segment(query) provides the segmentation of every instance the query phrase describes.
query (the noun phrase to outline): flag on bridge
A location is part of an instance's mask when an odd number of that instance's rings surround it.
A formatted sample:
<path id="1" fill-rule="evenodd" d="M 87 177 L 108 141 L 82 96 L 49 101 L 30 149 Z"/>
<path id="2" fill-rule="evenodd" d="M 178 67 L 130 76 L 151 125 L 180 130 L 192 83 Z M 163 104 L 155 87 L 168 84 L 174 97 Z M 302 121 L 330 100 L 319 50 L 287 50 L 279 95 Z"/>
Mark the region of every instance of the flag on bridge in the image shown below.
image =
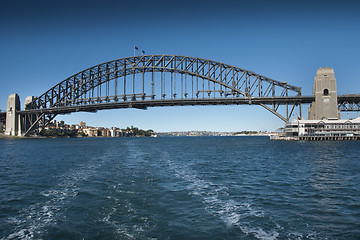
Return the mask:
<path id="1" fill-rule="evenodd" d="M 134 46 L 135 50 L 139 50 L 137 46 Z"/>
<path id="2" fill-rule="evenodd" d="M 142 53 L 145 54 L 145 52 L 146 51 L 142 50 Z"/>

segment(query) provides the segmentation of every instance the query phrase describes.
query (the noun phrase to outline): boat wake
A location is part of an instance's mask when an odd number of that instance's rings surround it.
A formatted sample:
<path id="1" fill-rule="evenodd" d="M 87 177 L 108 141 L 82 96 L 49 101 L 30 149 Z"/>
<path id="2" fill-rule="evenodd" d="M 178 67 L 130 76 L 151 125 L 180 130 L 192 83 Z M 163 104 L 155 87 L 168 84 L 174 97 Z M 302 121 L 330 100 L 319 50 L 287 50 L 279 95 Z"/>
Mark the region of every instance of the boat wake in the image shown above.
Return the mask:
<path id="1" fill-rule="evenodd" d="M 166 157 L 169 169 L 174 173 L 177 178 L 181 179 L 187 183 L 188 194 L 200 197 L 204 205 L 205 210 L 215 216 L 221 219 L 228 228 L 239 228 L 245 235 L 252 235 L 258 239 L 265 240 L 272 240 L 277 239 L 281 227 L 271 220 L 265 225 L 272 226 L 272 228 L 264 230 L 265 229 L 255 222 L 261 222 L 264 226 L 263 222 L 266 221 L 266 214 L 263 209 L 259 208 L 248 202 L 240 203 L 234 200 L 230 197 L 228 188 L 220 184 L 216 184 L 212 182 L 200 178 L 197 173 L 184 164 L 184 161 L 177 163 L 171 160 L 169 156 Z"/>
<path id="2" fill-rule="evenodd" d="M 42 234 L 45 227 L 55 225 L 57 221 L 61 217 L 63 206 L 72 199 L 76 197 L 79 191 L 79 183 L 88 179 L 92 176 L 96 174 L 96 170 L 102 166 L 107 156 L 103 156 L 94 158 L 87 162 L 79 165 L 76 169 L 73 169 L 68 173 L 62 176 L 60 183 L 53 188 L 40 192 L 41 195 L 47 199 L 45 202 L 40 202 L 32 205 L 19 211 L 19 215 L 18 216 L 7 219 L 7 223 L 13 226 L 14 232 L 1 239 L 39 239 Z"/>

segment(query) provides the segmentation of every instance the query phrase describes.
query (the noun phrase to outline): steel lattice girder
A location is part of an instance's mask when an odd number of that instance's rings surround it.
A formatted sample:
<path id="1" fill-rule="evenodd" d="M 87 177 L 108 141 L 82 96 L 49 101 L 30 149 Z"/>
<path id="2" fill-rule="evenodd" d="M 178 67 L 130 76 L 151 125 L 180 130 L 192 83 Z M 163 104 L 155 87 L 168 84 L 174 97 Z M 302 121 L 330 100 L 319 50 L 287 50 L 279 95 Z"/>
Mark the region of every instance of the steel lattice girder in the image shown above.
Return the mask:
<path id="1" fill-rule="evenodd" d="M 360 103 L 358 102 L 342 102 L 342 103 L 338 105 L 339 110 L 342 111 L 360 111 Z"/>
<path id="2" fill-rule="evenodd" d="M 33 102 L 27 105 L 27 114 L 34 113 L 41 113 L 41 119 L 37 120 L 37 124 L 46 125 L 49 119 L 54 119 L 52 115 L 45 118 L 43 114 L 72 112 L 78 105 L 95 105 L 91 107 L 81 107 L 81 109 L 94 111 L 94 106 L 101 108 L 100 103 L 114 103 L 113 108 L 119 107 L 118 101 L 126 102 L 125 107 L 130 102 L 141 100 L 148 106 L 155 106 L 151 101 L 165 100 L 159 105 L 164 106 L 181 105 L 181 99 L 191 100 L 191 105 L 204 105 L 200 102 L 207 98 L 206 104 L 252 104 L 256 104 L 264 107 L 286 122 L 296 106 L 300 104 L 299 100 L 293 101 L 284 101 L 282 100 L 301 96 L 301 88 L 282 82 L 277 81 L 244 69 L 219 62 L 194 57 L 171 55 L 147 55 L 130 57 L 115 60 L 97 65 L 80 72 L 68 78 L 51 88 L 39 97 L 35 98 Z M 135 75 L 142 75 L 142 90 L 135 89 Z M 277 112 L 280 105 L 286 105 L 286 116 L 284 117 Z M 145 74 L 153 75 L 151 81 L 145 81 Z M 156 79 L 155 73 L 161 73 L 161 83 Z M 161 93 L 156 93 L 156 88 L 160 88 L 161 84 Z M 115 82 L 114 91 L 109 84 Z M 198 99 L 201 93 L 203 97 L 202 100 Z M 193 87 L 196 81 L 196 91 Z M 192 86 L 191 91 L 187 84 Z M 118 84 L 118 80 L 124 85 Z"/>
<path id="3" fill-rule="evenodd" d="M 76 74 L 61 82 L 47 91 L 39 97 L 34 99 L 34 108 L 44 108 L 61 106 L 66 101 L 71 102 L 77 99 L 91 90 L 100 85 L 120 77 L 127 76 L 144 72 L 170 72 L 183 74 L 207 80 L 230 89 L 245 97 L 274 97 L 279 96 L 284 97 L 290 92 L 295 93 L 295 96 L 301 96 L 301 89 L 297 87 L 262 76 L 250 71 L 218 62 L 204 59 L 181 56 L 157 55 L 151 55 L 147 56 L 139 56 L 120 59 L 98 65 L 85 70 Z M 276 95 L 274 91 L 276 87 L 280 88 L 280 94 Z"/>
<path id="4" fill-rule="evenodd" d="M 0 112 L 0 122 L 5 122 L 6 120 L 6 112 Z"/>
<path id="5" fill-rule="evenodd" d="M 360 111 L 360 95 L 358 94 L 347 94 L 338 97 L 338 107 L 340 111 Z"/>

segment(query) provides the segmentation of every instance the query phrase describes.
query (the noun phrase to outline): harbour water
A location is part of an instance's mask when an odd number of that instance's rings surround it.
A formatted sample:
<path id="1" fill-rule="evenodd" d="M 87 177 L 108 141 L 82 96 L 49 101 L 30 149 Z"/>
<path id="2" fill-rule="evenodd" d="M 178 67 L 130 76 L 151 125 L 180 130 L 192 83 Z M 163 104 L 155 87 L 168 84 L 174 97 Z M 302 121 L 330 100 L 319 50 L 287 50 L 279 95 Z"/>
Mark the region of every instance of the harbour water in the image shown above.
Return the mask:
<path id="1" fill-rule="evenodd" d="M 360 141 L 289 142 L 271 141 L 266 137 L 159 137 L 155 138 L 88 138 L 66 139 L 0 139 L 0 239 L 360 239 Z"/>

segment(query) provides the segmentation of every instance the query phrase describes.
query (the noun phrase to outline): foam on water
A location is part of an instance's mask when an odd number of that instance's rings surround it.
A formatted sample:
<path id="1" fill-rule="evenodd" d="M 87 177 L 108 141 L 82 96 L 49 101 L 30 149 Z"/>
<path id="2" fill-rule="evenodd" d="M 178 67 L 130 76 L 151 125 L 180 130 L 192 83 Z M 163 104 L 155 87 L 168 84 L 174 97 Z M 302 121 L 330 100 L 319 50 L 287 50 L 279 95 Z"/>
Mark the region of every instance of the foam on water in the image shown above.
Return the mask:
<path id="1" fill-rule="evenodd" d="M 146 218 L 142 217 L 142 223 L 144 224 L 138 225 L 131 225 L 123 223 L 120 223 L 117 219 L 118 216 L 121 216 L 120 212 L 118 208 L 122 208 L 124 207 L 128 210 L 126 210 L 132 218 L 135 217 L 139 217 L 135 215 L 137 214 L 135 213 L 137 212 L 132 209 L 131 203 L 124 205 L 119 204 L 115 204 L 101 221 L 110 226 L 114 228 L 117 235 L 123 239 L 127 239 L 131 240 L 133 239 L 137 239 L 141 236 L 142 240 L 145 237 L 140 233 L 146 232 L 145 229 L 148 228 L 147 222 Z M 113 202 L 118 203 L 118 199 L 108 196 L 107 198 L 110 200 L 115 201 Z"/>
<path id="2" fill-rule="evenodd" d="M 187 182 L 188 186 L 189 194 L 201 197 L 206 211 L 220 218 L 228 228 L 238 227 L 242 232 L 248 235 L 251 234 L 258 239 L 265 240 L 275 240 L 279 235 L 278 230 L 280 227 L 272 221 L 270 225 L 275 225 L 274 229 L 267 231 L 260 227 L 252 224 L 255 221 L 250 221 L 247 219 L 261 219 L 263 222 L 265 214 L 262 209 L 254 206 L 250 202 L 239 203 L 229 197 L 228 188 L 220 184 L 216 184 L 199 178 L 196 173 L 182 162 L 181 164 L 176 163 L 171 160 L 169 156 L 166 157 L 169 169 L 174 172 L 175 176 Z"/>
<path id="3" fill-rule="evenodd" d="M 116 208 L 112 208 L 112 211 L 105 216 L 101 221 L 111 226 L 116 229 L 116 233 L 121 236 L 125 239 L 136 239 L 136 237 L 132 234 L 129 233 L 130 231 L 127 225 L 125 224 L 119 224 L 117 221 L 113 220 L 112 219 L 112 215 L 116 214 Z"/>
<path id="4" fill-rule="evenodd" d="M 122 183 L 116 183 L 110 187 L 114 190 L 111 192 L 116 194 L 115 195 L 105 196 L 108 201 L 108 205 L 113 207 L 106 208 L 104 215 L 106 215 L 100 220 L 104 223 L 114 228 L 117 235 L 121 239 L 126 239 L 130 240 L 137 239 L 149 239 L 145 236 L 150 227 L 148 218 L 138 213 L 131 202 L 132 197 L 121 198 L 116 195 L 120 195 L 122 197 L 125 195 L 130 196 L 139 195 L 138 192 L 125 189 Z M 145 153 L 138 148 L 132 141 L 128 141 L 123 144 L 126 146 L 126 151 L 128 151 L 127 159 L 126 159 L 130 166 L 130 168 L 135 167 L 132 165 L 142 161 Z M 128 220 L 126 223 L 120 221 L 124 218 L 123 213 L 126 212 Z M 136 219 L 136 224 L 133 223 L 132 219 Z M 134 182 L 132 179 L 131 181 L 133 184 Z M 156 238 L 152 238 L 152 239 L 156 240 Z"/>
<path id="5" fill-rule="evenodd" d="M 110 226 L 114 228 L 117 235 L 122 239 L 146 239 L 145 235 L 149 227 L 149 221 L 146 217 L 142 216 L 142 217 L 138 215 L 134 209 L 132 208 L 131 203 L 124 205 L 115 205 L 106 215 L 101 221 Z M 120 223 L 118 220 L 118 216 L 123 217 L 120 212 L 119 208 L 123 208 L 125 207 L 128 214 L 129 219 L 133 218 L 137 218 L 141 221 L 136 224 L 126 223 Z M 112 199 L 116 201 L 118 199 Z"/>
<path id="6" fill-rule="evenodd" d="M 8 219 L 7 222 L 14 226 L 14 232 L 1 239 L 33 239 L 34 237 L 39 238 L 41 235 L 43 228 L 52 224 L 56 224 L 56 215 L 61 214 L 61 210 L 64 204 L 74 198 L 79 193 L 78 183 L 87 179 L 96 174 L 96 170 L 103 165 L 105 157 L 101 157 L 93 159 L 85 164 L 82 164 L 61 177 L 63 180 L 52 189 L 43 191 L 39 194 L 49 199 L 44 202 L 39 202 L 21 210 L 18 216 Z"/>

